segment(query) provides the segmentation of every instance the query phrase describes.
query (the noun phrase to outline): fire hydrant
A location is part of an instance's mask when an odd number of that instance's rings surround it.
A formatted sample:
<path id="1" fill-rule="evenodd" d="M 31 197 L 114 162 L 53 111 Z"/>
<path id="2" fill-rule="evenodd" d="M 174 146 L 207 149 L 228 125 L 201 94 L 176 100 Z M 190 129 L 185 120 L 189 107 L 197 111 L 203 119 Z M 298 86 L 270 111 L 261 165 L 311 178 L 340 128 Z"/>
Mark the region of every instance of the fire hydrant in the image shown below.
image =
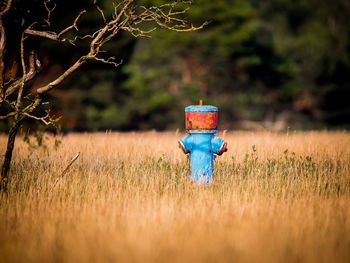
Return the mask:
<path id="1" fill-rule="evenodd" d="M 213 154 L 220 155 L 227 151 L 227 143 L 217 136 L 213 135 L 217 132 L 217 124 L 218 108 L 210 105 L 202 105 L 202 101 L 200 101 L 200 105 L 193 105 L 185 108 L 186 120 L 186 130 L 188 135 L 179 140 L 179 146 L 190 159 L 190 167 L 189 171 L 190 177 L 195 184 L 204 185 L 209 184 L 212 179 L 214 168 L 214 159 L 217 157 Z"/>

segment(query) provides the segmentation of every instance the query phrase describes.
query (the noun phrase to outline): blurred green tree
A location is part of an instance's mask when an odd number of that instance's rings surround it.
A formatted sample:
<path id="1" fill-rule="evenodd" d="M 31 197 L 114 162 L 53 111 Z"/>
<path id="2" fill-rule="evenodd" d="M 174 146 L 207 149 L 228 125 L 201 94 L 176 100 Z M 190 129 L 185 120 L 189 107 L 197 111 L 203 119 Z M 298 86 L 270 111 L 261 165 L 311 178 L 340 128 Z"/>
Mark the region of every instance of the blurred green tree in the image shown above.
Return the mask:
<path id="1" fill-rule="evenodd" d="M 238 122 L 239 128 L 265 128 L 277 130 L 285 129 L 289 124 L 296 128 L 314 128 L 328 126 L 350 128 L 350 105 L 347 100 L 350 94 L 350 83 L 347 77 L 350 72 L 349 23 L 350 6 L 347 0 L 337 1 L 294 0 L 248 1 L 235 0 L 205 1 L 198 0 L 188 14 L 194 22 L 203 19 L 211 22 L 204 30 L 186 35 L 179 35 L 174 32 L 157 31 L 153 35 L 153 41 L 138 41 L 130 63 L 123 69 L 129 76 L 124 85 L 130 92 L 130 101 L 127 105 L 127 112 L 135 118 L 146 122 L 135 128 L 151 127 L 161 129 L 183 126 L 183 107 L 202 98 L 207 102 L 220 106 L 222 121 L 225 127 L 232 127 L 237 121 L 246 120 L 250 122 Z M 131 101 L 144 99 L 145 103 L 136 103 Z"/>
<path id="2" fill-rule="evenodd" d="M 350 72 L 350 23 L 348 18 L 350 13 L 350 2 L 345 0 L 335 1 L 327 0 L 323 1 L 309 0 L 294 1 L 290 0 L 274 0 L 265 2 L 256 1 L 255 6 L 259 11 L 261 18 L 274 33 L 274 44 L 279 52 L 284 53 L 292 62 L 297 71 L 293 75 L 294 82 L 300 87 L 300 91 L 293 98 L 293 108 L 298 111 L 306 113 L 311 121 L 341 127 L 350 128 L 350 105 L 347 100 L 350 95 L 350 80 L 346 77 Z"/>
<path id="3" fill-rule="evenodd" d="M 291 97 L 300 91 L 298 85 L 292 85 L 293 78 L 296 68 L 290 59 L 274 45 L 273 31 L 266 25 L 260 21 L 258 10 L 248 1 L 239 0 L 229 1 L 207 1 L 197 0 L 195 6 L 188 12 L 192 21 L 206 20 L 211 22 L 204 30 L 184 35 L 180 35 L 175 32 L 158 31 L 152 34 L 152 41 L 138 41 L 130 63 L 123 70 L 130 76 L 124 84 L 125 88 L 131 90 L 128 107 L 131 115 L 142 120 L 147 120 L 147 128 L 155 127 L 161 129 L 182 125 L 183 119 L 183 106 L 198 102 L 199 98 L 203 98 L 206 103 L 211 103 L 220 106 L 221 113 L 220 118 L 227 124 L 232 124 L 234 120 L 244 120 L 259 121 L 263 120 L 273 113 L 281 113 L 291 105 Z M 136 103 L 143 99 L 147 103 Z M 149 120 L 145 114 L 149 114 Z"/>

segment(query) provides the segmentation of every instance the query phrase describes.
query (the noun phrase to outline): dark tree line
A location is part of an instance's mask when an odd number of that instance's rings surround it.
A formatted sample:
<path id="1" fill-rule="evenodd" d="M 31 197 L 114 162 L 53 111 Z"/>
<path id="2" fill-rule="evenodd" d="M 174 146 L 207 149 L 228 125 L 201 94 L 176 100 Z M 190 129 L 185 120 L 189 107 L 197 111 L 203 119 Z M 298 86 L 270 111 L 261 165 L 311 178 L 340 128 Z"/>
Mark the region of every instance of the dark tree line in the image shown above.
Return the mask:
<path id="1" fill-rule="evenodd" d="M 348 101 L 350 93 L 349 73 L 350 69 L 349 21 L 350 7 L 348 1 L 286 0 L 257 1 L 253 0 L 228 0 L 214 1 L 196 0 L 188 12 L 189 20 L 196 24 L 208 21 L 208 25 L 202 30 L 184 34 L 162 30 L 151 33 L 152 39 L 136 39 L 124 32 L 108 44 L 108 53 L 123 59 L 123 63 L 118 69 L 105 65 L 93 64 L 83 65 L 79 73 L 64 82 L 59 90 L 52 92 L 48 98 L 54 105 L 52 112 L 61 117 L 60 124 L 63 130 L 92 131 L 110 129 L 126 130 L 143 129 L 164 129 L 183 128 L 183 108 L 203 98 L 205 103 L 217 105 L 220 109 L 220 124 L 222 128 L 269 129 L 280 131 L 288 127 L 309 129 L 326 128 L 350 128 L 350 107 Z M 81 42 L 78 49 L 66 43 L 61 47 L 48 40 L 40 43 L 40 59 L 44 65 L 42 75 L 31 82 L 33 88 L 55 75 L 82 54 L 85 47 Z M 70 8 L 59 4 L 51 18 L 57 28 L 67 25 L 84 8 L 93 5 L 93 1 L 70 1 Z M 79 25 L 80 31 L 85 33 L 102 21 L 97 11 L 83 15 Z M 107 0 L 97 1 L 107 14 L 114 12 Z M 158 1 L 137 1 L 138 4 L 151 5 Z M 3 121 L 0 129 L 5 130 L 10 126 Z M 24 21 L 35 14 L 25 12 Z M 22 23 L 23 17 L 17 17 L 16 22 Z M 34 125 L 26 121 L 27 126 Z M 23 11 L 28 7 L 23 4 Z"/>

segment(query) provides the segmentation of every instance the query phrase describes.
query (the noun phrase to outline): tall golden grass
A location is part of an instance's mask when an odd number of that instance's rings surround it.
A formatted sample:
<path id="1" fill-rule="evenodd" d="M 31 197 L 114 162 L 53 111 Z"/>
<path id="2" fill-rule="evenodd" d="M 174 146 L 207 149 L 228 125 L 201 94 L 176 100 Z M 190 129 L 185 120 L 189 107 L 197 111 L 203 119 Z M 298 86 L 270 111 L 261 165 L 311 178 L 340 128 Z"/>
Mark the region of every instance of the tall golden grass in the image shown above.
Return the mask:
<path id="1" fill-rule="evenodd" d="M 0 195 L 0 262 L 217 262 L 350 262 L 350 132 L 298 132 L 287 134 L 232 132 L 218 134 L 229 143 L 229 151 L 217 159 L 215 166 L 215 176 L 211 185 L 203 187 L 194 186 L 185 175 L 188 165 L 186 158 L 177 146 L 177 141 L 184 134 L 148 132 L 144 133 L 117 133 L 71 134 L 61 137 L 62 143 L 55 151 L 53 146 L 55 138 L 48 135 L 45 145 L 31 152 L 20 136 L 16 143 L 8 193 Z M 65 176 L 55 185 L 55 181 L 69 161 L 78 152 L 82 153 Z M 6 136 L 0 136 L 1 155 L 5 152 Z"/>

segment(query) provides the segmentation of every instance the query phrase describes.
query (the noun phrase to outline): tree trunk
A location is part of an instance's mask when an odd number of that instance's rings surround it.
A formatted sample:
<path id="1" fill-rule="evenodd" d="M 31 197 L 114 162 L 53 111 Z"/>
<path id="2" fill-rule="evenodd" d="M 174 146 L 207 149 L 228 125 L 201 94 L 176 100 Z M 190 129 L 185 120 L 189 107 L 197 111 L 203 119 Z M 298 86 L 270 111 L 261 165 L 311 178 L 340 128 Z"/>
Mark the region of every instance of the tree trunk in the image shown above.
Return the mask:
<path id="1" fill-rule="evenodd" d="M 7 185 L 9 177 L 9 173 L 11 164 L 12 155 L 14 147 L 15 141 L 16 136 L 20 126 L 21 126 L 22 120 L 15 120 L 14 124 L 11 128 L 9 132 L 7 146 L 4 160 L 1 171 L 0 187 L 0 191 L 6 191 L 7 189 Z"/>

